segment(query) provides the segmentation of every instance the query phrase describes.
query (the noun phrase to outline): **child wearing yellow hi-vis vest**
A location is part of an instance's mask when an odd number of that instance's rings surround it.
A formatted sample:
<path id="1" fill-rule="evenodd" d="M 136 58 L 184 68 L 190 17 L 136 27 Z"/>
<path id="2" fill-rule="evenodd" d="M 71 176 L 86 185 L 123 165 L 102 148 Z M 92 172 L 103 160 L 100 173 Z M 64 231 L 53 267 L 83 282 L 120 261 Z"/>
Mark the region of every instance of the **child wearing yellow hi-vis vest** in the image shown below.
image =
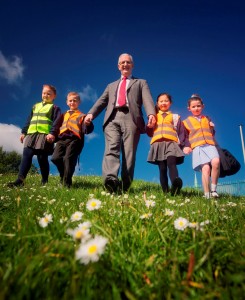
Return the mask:
<path id="1" fill-rule="evenodd" d="M 61 109 L 52 103 L 56 97 L 56 87 L 45 83 L 42 90 L 42 101 L 34 105 L 25 125 L 22 129 L 20 138 L 20 142 L 24 144 L 23 154 L 20 166 L 18 177 L 16 181 L 9 183 L 10 187 L 24 186 L 24 181 L 31 167 L 33 155 L 36 155 L 39 163 L 41 175 L 42 177 L 41 184 L 44 185 L 48 182 L 49 172 L 49 165 L 48 156 L 53 153 L 53 146 L 59 130 L 59 119 L 61 115 Z"/>

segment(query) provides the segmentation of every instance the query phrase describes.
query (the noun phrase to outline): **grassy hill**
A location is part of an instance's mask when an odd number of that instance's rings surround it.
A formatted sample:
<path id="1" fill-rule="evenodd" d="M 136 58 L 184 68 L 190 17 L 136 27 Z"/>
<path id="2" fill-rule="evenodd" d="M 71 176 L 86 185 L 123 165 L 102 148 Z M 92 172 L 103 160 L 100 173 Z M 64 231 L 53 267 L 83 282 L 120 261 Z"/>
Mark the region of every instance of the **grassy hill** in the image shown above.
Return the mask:
<path id="1" fill-rule="evenodd" d="M 0 176 L 0 246 L 1 250 L 0 267 L 0 299 L 161 299 L 242 299 L 245 293 L 244 213 L 245 209 L 245 197 L 233 197 L 225 194 L 218 200 L 206 200 L 194 190 L 184 189 L 178 197 L 162 193 L 159 185 L 135 180 L 128 194 L 112 195 L 104 191 L 101 178 L 94 176 L 74 177 L 74 188 L 68 189 L 59 186 L 59 177 L 51 176 L 48 186 L 40 186 L 40 176 L 28 176 L 24 188 L 8 188 L 7 183 L 14 180 L 15 176 Z"/>

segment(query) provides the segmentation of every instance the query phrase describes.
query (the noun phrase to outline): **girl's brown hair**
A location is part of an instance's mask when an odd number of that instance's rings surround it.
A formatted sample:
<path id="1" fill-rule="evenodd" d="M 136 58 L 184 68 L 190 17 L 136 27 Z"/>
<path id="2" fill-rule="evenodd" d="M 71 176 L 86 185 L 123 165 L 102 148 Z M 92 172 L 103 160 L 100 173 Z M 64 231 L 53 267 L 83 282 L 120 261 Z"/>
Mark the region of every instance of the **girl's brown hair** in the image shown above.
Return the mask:
<path id="1" fill-rule="evenodd" d="M 204 104 L 201 97 L 197 94 L 194 94 L 189 98 L 188 103 L 188 107 L 190 107 L 192 101 L 201 101 L 199 102 L 203 105 Z"/>

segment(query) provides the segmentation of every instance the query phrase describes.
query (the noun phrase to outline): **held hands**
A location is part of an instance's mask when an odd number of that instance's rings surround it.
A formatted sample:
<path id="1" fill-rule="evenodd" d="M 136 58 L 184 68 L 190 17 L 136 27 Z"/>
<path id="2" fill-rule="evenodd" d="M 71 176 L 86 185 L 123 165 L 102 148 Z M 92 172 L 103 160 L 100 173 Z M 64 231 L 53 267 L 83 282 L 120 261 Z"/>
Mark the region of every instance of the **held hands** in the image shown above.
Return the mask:
<path id="1" fill-rule="evenodd" d="M 156 123 L 156 119 L 154 115 L 149 115 L 148 120 L 147 127 L 152 128 L 154 127 Z"/>
<path id="2" fill-rule="evenodd" d="M 20 142 L 23 143 L 25 136 L 25 134 L 21 134 L 20 137 Z"/>
<path id="3" fill-rule="evenodd" d="M 184 154 L 188 155 L 189 154 L 193 151 L 192 150 L 190 147 L 184 147 L 183 150 Z"/>
<path id="4" fill-rule="evenodd" d="M 85 125 L 90 125 L 91 121 L 92 123 L 93 115 L 91 114 L 87 114 L 84 120 Z"/>
<path id="5" fill-rule="evenodd" d="M 47 142 L 52 143 L 55 141 L 55 136 L 51 134 L 48 134 L 46 137 Z"/>

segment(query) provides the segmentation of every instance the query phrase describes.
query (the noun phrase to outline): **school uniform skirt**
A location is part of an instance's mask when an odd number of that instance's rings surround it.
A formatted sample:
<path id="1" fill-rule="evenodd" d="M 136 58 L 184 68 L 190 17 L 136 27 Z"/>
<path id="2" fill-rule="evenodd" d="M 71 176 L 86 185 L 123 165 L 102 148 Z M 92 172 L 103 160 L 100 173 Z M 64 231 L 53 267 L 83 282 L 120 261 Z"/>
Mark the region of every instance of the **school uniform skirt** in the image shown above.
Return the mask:
<path id="1" fill-rule="evenodd" d="M 178 165 L 183 163 L 184 161 L 184 154 L 176 142 L 170 141 L 163 141 L 159 142 L 154 142 L 151 146 L 148 154 L 147 161 L 148 162 L 153 164 L 157 164 L 161 161 L 168 160 L 166 159 L 170 156 L 175 156 L 176 158 L 176 164 Z"/>
<path id="2" fill-rule="evenodd" d="M 46 138 L 47 134 L 35 133 L 34 134 L 30 134 L 26 135 L 24 142 L 24 147 L 28 147 L 33 149 L 36 150 L 41 150 L 45 152 L 49 155 L 51 155 L 53 152 L 54 148 L 54 144 L 52 143 L 47 142 Z"/>
<path id="3" fill-rule="evenodd" d="M 219 157 L 219 155 L 216 147 L 212 145 L 206 144 L 204 145 L 198 146 L 193 149 L 192 156 L 192 165 L 194 170 L 197 171 L 201 171 L 202 165 L 205 164 L 210 163 L 212 159 Z"/>

